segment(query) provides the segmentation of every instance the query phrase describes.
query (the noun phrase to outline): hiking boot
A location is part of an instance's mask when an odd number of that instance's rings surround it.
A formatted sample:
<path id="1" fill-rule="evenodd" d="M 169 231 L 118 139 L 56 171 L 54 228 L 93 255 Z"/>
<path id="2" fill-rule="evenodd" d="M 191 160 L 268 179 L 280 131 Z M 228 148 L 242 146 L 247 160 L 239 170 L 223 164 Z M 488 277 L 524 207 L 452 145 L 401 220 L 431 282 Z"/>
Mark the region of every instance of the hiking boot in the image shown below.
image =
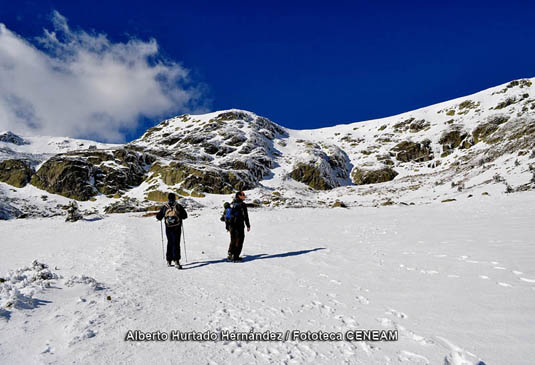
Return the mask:
<path id="1" fill-rule="evenodd" d="M 235 257 L 233 260 L 233 262 L 241 262 L 243 261 L 242 257 Z"/>
<path id="2" fill-rule="evenodd" d="M 230 261 L 234 261 L 234 257 L 230 252 L 227 257 L 227 260 Z"/>

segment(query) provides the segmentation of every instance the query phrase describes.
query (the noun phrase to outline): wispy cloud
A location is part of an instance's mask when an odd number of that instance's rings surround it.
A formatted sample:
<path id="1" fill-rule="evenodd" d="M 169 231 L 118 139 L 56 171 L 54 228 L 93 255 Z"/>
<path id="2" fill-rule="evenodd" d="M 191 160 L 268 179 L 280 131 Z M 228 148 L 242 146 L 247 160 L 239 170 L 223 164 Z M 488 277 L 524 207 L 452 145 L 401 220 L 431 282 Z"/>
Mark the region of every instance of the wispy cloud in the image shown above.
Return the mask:
<path id="1" fill-rule="evenodd" d="M 123 142 L 125 133 L 136 129 L 140 117 L 156 118 L 169 113 L 191 112 L 198 108 L 202 99 L 202 86 L 190 83 L 188 70 L 176 62 L 165 61 L 160 58 L 157 40 L 144 41 L 132 39 L 125 43 L 112 43 L 105 34 L 91 34 L 80 30 L 72 31 L 65 17 L 55 11 L 52 16 L 52 30 L 47 30 L 32 43 L 15 34 L 0 23 L 0 130 L 11 130 L 17 133 L 95 138 L 104 141 Z"/>

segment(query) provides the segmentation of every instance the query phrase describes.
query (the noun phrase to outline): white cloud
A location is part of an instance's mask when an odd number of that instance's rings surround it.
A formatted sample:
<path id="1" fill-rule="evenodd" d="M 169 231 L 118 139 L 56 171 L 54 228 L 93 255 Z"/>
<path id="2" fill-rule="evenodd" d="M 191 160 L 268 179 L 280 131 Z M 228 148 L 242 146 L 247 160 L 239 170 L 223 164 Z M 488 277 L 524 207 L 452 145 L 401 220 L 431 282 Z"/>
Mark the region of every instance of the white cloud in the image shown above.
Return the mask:
<path id="1" fill-rule="evenodd" d="M 53 31 L 45 30 L 43 35 L 32 44 L 0 24 L 0 130 L 11 130 L 21 134 L 85 137 L 108 141 L 119 142 L 124 140 L 124 133 L 135 129 L 141 116 L 156 118 L 172 113 L 191 112 L 199 103 L 202 88 L 198 85 L 192 85 L 188 79 L 188 70 L 176 63 L 159 60 L 158 43 L 154 40 L 146 42 L 133 39 L 125 43 L 113 43 L 104 35 L 70 30 L 66 18 L 55 11 L 52 18 Z"/>

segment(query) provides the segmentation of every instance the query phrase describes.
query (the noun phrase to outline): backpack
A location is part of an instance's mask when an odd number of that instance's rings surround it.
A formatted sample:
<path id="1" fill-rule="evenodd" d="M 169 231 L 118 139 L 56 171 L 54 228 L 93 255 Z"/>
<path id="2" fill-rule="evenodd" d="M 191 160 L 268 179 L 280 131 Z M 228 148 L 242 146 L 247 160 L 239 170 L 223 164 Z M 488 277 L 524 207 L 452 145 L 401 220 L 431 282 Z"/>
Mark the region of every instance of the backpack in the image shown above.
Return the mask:
<path id="1" fill-rule="evenodd" d="M 224 202 L 224 208 L 223 213 L 220 219 L 221 222 L 225 222 L 225 224 L 228 224 L 230 221 L 231 214 L 230 203 L 226 202 L 225 204 Z"/>
<path id="2" fill-rule="evenodd" d="M 178 211 L 178 205 L 176 202 L 172 207 L 168 204 L 165 205 L 167 209 L 166 208 L 165 217 L 165 223 L 167 227 L 172 227 L 181 225 L 181 220 L 180 215 Z"/>
<path id="3" fill-rule="evenodd" d="M 233 208 L 229 207 L 225 209 L 224 218 L 225 216 L 225 221 L 226 221 L 230 222 L 232 215 L 232 209 Z"/>
<path id="4" fill-rule="evenodd" d="M 231 225 L 233 225 L 237 223 L 239 218 L 243 216 L 242 210 L 239 202 L 233 202 L 230 207 L 229 209 L 228 207 L 226 214 L 228 214 L 228 220 Z"/>

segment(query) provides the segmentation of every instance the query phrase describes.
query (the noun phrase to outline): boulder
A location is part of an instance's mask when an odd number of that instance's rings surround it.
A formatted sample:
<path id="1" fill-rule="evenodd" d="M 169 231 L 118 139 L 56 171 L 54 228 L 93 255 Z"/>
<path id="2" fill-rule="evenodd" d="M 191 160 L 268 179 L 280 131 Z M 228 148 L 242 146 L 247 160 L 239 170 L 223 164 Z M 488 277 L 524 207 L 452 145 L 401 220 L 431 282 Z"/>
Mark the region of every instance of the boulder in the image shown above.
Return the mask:
<path id="1" fill-rule="evenodd" d="M 450 154 L 457 148 L 462 149 L 466 149 L 471 147 L 474 143 L 469 137 L 468 133 L 459 129 L 451 129 L 443 134 L 439 140 L 439 142 L 442 146 L 443 152 L 441 156 L 444 157 Z"/>
<path id="2" fill-rule="evenodd" d="M 97 194 L 97 191 L 90 182 L 93 175 L 93 165 L 80 158 L 68 158 L 64 156 L 58 155 L 46 161 L 31 179 L 31 184 L 50 193 L 57 194 L 73 199 L 85 201 Z"/>
<path id="3" fill-rule="evenodd" d="M 430 140 L 425 140 L 421 142 L 404 141 L 399 143 L 391 149 L 395 154 L 397 160 L 403 162 L 422 162 L 431 160 L 434 158 Z"/>
<path id="4" fill-rule="evenodd" d="M 119 194 L 131 188 L 139 185 L 143 182 L 145 173 L 145 166 L 153 162 L 153 157 L 145 154 L 128 149 L 119 149 L 115 150 L 101 150 L 76 152 L 57 155 L 45 162 L 32 178 L 31 184 L 50 193 L 59 194 L 77 200 L 86 200 L 99 193 L 107 195 Z"/>
<path id="5" fill-rule="evenodd" d="M 139 186 L 143 181 L 146 173 L 145 166 L 151 163 L 152 159 L 146 155 L 131 151 L 122 149 L 113 151 L 108 160 L 94 166 L 94 176 L 95 186 L 99 192 L 107 195 L 121 193 L 132 187 Z"/>
<path id="6" fill-rule="evenodd" d="M 317 190 L 329 190 L 341 186 L 351 184 L 349 173 L 351 166 L 349 159 L 345 151 L 334 145 L 330 145 L 325 143 L 313 143 L 309 141 L 301 141 L 303 150 L 303 155 L 308 156 L 307 160 L 298 162 L 294 165 L 289 175 L 293 179 L 303 183 Z"/>
<path id="7" fill-rule="evenodd" d="M 329 190 L 335 187 L 325 178 L 325 177 L 321 170 L 315 164 L 307 163 L 297 163 L 290 174 L 290 177 L 297 181 L 304 183 L 314 189 L 319 190 Z"/>
<path id="8" fill-rule="evenodd" d="M 166 185 L 173 186 L 179 184 L 182 189 L 191 190 L 198 192 L 218 194 L 227 194 L 239 190 L 248 190 L 254 188 L 257 182 L 251 175 L 248 170 L 231 170 L 220 168 L 213 166 L 202 166 L 179 162 L 173 162 L 168 165 L 155 164 L 151 167 L 150 172 L 149 182 L 159 176 Z M 240 165 L 239 167 L 245 167 Z"/>
<path id="9" fill-rule="evenodd" d="M 5 160 L 0 162 L 0 182 L 3 182 L 18 188 L 21 188 L 25 186 L 29 183 L 34 172 L 30 165 L 28 161 L 16 159 L 11 159 L 9 160 Z"/>
<path id="10" fill-rule="evenodd" d="M 360 185 L 373 184 L 385 182 L 393 180 L 398 174 L 396 171 L 389 167 L 384 167 L 380 169 L 368 169 L 354 168 L 351 174 L 352 179 L 355 185 Z"/>
<path id="11" fill-rule="evenodd" d="M 212 142 L 207 142 L 203 144 L 204 152 L 208 154 L 213 155 L 219 152 L 219 148 L 217 144 Z"/>
<path id="12" fill-rule="evenodd" d="M 164 192 L 157 190 L 153 191 L 149 191 L 146 196 L 146 199 L 151 201 L 160 202 L 167 202 L 168 200 L 168 192 Z"/>
<path id="13" fill-rule="evenodd" d="M 421 119 L 423 120 L 417 120 L 412 122 L 409 126 L 409 131 L 413 133 L 415 133 L 419 132 L 423 130 L 427 130 L 430 128 L 430 124 L 428 121 Z"/>
<path id="14" fill-rule="evenodd" d="M 188 143 L 186 144 L 198 145 L 206 142 L 212 139 L 216 135 L 209 133 L 192 133 L 187 136 L 183 138 L 180 142 L 183 144 Z"/>

